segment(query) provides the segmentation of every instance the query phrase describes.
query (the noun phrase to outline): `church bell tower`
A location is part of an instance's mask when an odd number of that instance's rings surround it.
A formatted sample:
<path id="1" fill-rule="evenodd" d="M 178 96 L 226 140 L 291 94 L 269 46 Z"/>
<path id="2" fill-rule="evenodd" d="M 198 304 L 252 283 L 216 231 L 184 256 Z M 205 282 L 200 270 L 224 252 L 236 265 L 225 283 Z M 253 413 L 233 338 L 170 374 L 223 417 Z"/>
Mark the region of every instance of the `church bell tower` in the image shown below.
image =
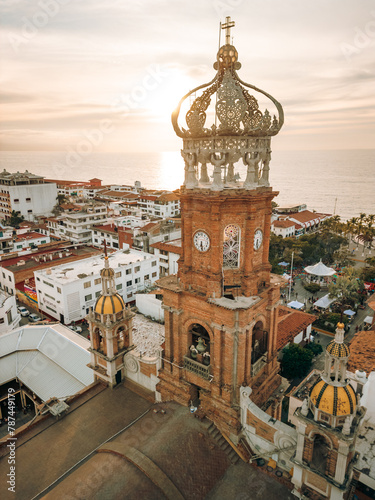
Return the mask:
<path id="1" fill-rule="evenodd" d="M 105 242 L 104 268 L 100 271 L 102 286 L 102 291 L 97 300 L 93 310 L 91 310 L 87 317 L 89 328 L 91 343 L 89 350 L 91 353 L 91 361 L 88 366 L 93 369 L 97 380 L 101 380 L 113 387 L 121 382 L 124 377 L 124 355 L 135 347 L 132 344 L 132 326 L 134 314 L 130 309 L 126 307 L 122 297 L 117 293 L 115 283 L 115 271 L 110 267 Z"/>
<path id="2" fill-rule="evenodd" d="M 239 433 L 239 386 L 251 385 L 253 402 L 262 404 L 279 384 L 276 344 L 277 307 L 279 300 L 279 283 L 270 273 L 271 267 L 268 260 L 272 205 L 272 200 L 277 194 L 269 185 L 269 168 L 271 157 L 271 137 L 277 134 L 283 125 L 283 111 L 281 105 L 267 93 L 241 80 L 237 72 L 241 67 L 236 49 L 230 42 L 230 28 L 235 25 L 229 18 L 222 28 L 226 30 L 226 43 L 219 49 L 214 67 L 217 72 L 211 82 L 200 86 L 184 96 L 172 116 L 172 123 L 176 134 L 183 139 L 182 155 L 185 162 L 185 177 L 181 192 L 182 249 L 177 276 L 168 276 L 158 281 L 163 291 L 165 315 L 165 355 L 158 388 L 163 399 L 173 399 L 183 404 L 199 399 L 202 410 L 223 431 L 234 436 Z M 261 111 L 257 100 L 253 93 L 270 102 L 275 114 L 271 116 L 268 110 Z M 187 106 L 185 121 L 181 124 L 182 109 Z"/>

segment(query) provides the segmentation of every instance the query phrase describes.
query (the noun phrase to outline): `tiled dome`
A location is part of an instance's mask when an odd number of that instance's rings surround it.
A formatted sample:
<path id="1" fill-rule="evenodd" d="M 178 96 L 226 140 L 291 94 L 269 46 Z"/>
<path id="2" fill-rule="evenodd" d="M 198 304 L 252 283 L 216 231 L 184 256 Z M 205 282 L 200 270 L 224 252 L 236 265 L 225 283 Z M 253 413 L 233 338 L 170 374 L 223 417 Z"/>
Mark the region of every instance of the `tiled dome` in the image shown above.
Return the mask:
<path id="1" fill-rule="evenodd" d="M 111 295 L 101 295 L 97 300 L 94 309 L 95 313 L 100 314 L 115 314 L 122 311 L 125 307 L 124 301 L 120 295 L 116 293 L 117 294 Z"/>
<path id="2" fill-rule="evenodd" d="M 337 357 L 349 357 L 350 353 L 350 351 L 349 346 L 345 343 L 340 343 L 335 340 L 333 340 L 327 345 L 326 350 L 330 355 Z"/>
<path id="3" fill-rule="evenodd" d="M 341 386 L 337 387 L 329 384 L 320 378 L 312 388 L 310 395 L 310 400 L 315 407 L 324 412 L 336 416 L 343 416 L 353 414 L 356 406 L 356 396 L 353 387 L 349 384 L 345 386 Z"/>

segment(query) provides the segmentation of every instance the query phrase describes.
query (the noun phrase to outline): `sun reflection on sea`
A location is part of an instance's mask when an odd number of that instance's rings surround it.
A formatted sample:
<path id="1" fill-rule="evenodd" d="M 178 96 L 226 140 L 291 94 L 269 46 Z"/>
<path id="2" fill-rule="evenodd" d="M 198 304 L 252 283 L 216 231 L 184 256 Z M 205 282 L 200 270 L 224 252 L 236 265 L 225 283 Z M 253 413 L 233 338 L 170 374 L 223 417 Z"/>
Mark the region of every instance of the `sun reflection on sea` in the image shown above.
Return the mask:
<path id="1" fill-rule="evenodd" d="M 165 152 L 161 153 L 161 167 L 159 180 L 158 184 L 164 187 L 164 189 L 172 191 L 178 188 L 182 185 L 184 178 L 184 162 L 181 156 L 180 152 L 175 152 Z"/>

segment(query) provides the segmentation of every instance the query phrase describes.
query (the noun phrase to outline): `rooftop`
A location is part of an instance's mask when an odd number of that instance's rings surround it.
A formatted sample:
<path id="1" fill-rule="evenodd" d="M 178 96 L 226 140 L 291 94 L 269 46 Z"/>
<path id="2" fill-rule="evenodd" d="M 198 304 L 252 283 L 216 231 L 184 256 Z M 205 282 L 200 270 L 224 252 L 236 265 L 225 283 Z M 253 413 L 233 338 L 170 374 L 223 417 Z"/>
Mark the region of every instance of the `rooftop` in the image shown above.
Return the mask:
<path id="1" fill-rule="evenodd" d="M 88 340 L 60 324 L 49 325 L 27 325 L 0 336 L 0 386 L 16 378 L 25 385 L 43 401 L 46 401 L 53 397 L 62 398 L 75 394 L 94 382 L 93 372 L 86 366 L 90 360 L 90 355 L 87 349 L 90 344 Z"/>
<path id="2" fill-rule="evenodd" d="M 166 498 L 178 498 L 219 500 L 225 498 L 240 498 L 250 487 L 252 500 L 260 500 L 267 496 L 268 500 L 284 499 L 289 500 L 293 498 L 289 490 L 274 479 L 248 464 L 241 462 L 232 466 L 226 454 L 211 437 L 207 430 L 208 424 L 194 417 L 187 408 L 172 402 L 153 405 L 121 384 L 116 389 L 92 390 L 92 397 L 83 404 L 78 405 L 61 420 L 48 419 L 49 426 L 40 431 L 40 425 L 18 438 L 17 459 L 17 498 L 33 498 L 39 495 L 47 500 L 59 498 L 88 498 L 92 500 L 122 498 L 136 498 L 160 500 Z M 3 459 L 0 463 L 0 474 L 4 477 L 9 471 L 9 464 Z M 0 483 L 0 496 L 7 498 L 6 481 Z M 19 446 L 26 442 L 28 446 Z"/>
<path id="3" fill-rule="evenodd" d="M 170 252 L 178 254 L 182 254 L 182 241 L 180 237 L 176 239 L 164 242 L 160 242 L 154 243 L 150 245 L 151 247 Z"/>
<path id="4" fill-rule="evenodd" d="M 368 374 L 373 371 L 375 371 L 375 359 L 374 355 L 375 349 L 375 333 L 372 329 L 367 331 L 361 331 L 355 334 L 350 344 L 350 355 L 348 363 L 348 370 L 354 372 L 357 370 L 364 370 Z"/>
<path id="5" fill-rule="evenodd" d="M 104 255 L 98 255 L 75 262 L 71 262 L 67 265 L 61 265 L 52 267 L 48 269 L 39 270 L 38 274 L 42 276 L 46 279 L 51 279 L 63 285 L 89 277 L 95 277 L 100 275 L 100 271 L 104 268 Z M 113 253 L 108 256 L 109 260 L 109 266 L 114 269 L 127 266 L 148 259 L 152 259 L 156 260 L 156 257 L 144 252 L 135 250 L 127 250 L 123 251 L 118 251 Z"/>
<path id="6" fill-rule="evenodd" d="M 288 220 L 276 220 L 272 222 L 272 224 L 273 226 L 279 228 L 284 228 L 293 227 L 295 226 L 295 222 Z"/>
<path id="7" fill-rule="evenodd" d="M 158 355 L 161 346 L 164 342 L 165 338 L 164 326 L 149 319 L 140 314 L 136 314 L 133 320 L 133 343 L 136 347 L 132 354 L 138 353 L 143 357 L 154 357 Z"/>
<path id="8" fill-rule="evenodd" d="M 281 349 L 290 342 L 293 342 L 294 338 L 302 331 L 314 322 L 317 319 L 314 315 L 280 306 L 279 309 L 279 318 L 277 330 L 277 350 Z M 280 312 L 282 316 L 280 317 Z"/>

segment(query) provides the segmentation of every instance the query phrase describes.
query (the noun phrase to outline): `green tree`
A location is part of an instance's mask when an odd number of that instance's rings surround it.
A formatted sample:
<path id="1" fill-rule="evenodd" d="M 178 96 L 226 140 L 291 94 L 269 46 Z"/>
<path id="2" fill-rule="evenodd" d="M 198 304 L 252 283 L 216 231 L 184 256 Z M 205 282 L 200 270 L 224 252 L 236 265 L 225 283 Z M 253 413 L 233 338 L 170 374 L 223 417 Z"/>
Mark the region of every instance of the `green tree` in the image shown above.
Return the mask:
<path id="1" fill-rule="evenodd" d="M 356 303 L 360 301 L 360 296 L 358 292 L 362 291 L 364 287 L 363 282 L 360 278 L 360 272 L 353 267 L 349 267 L 344 270 L 343 275 L 336 278 L 336 283 L 332 282 L 328 287 L 329 294 L 329 298 L 334 298 L 339 306 L 341 313 L 341 318 L 344 310 L 350 307 L 354 307 Z"/>
<path id="2" fill-rule="evenodd" d="M 311 368 L 311 364 L 314 354 L 311 350 L 305 349 L 301 347 L 297 344 L 291 344 L 283 350 L 283 357 L 281 363 L 281 367 L 283 376 L 289 379 L 297 377 L 302 377 L 306 375 Z"/>
<path id="3" fill-rule="evenodd" d="M 375 265 L 371 265 L 373 266 L 363 268 L 362 267 L 360 276 L 363 281 L 370 282 L 375 282 Z"/>
<path id="4" fill-rule="evenodd" d="M 341 267 L 353 266 L 353 260 L 350 252 L 347 246 L 343 246 L 333 252 L 333 258 L 335 263 Z"/>
<path id="5" fill-rule="evenodd" d="M 57 195 L 56 200 L 58 205 L 62 205 L 60 204 L 65 203 L 68 201 L 65 195 L 60 193 L 60 194 Z"/>
<path id="6" fill-rule="evenodd" d="M 13 227 L 15 227 L 19 225 L 23 220 L 24 222 L 24 217 L 21 215 L 19 211 L 14 211 L 14 209 L 11 213 L 10 217 L 6 219 L 7 224 Z"/>

